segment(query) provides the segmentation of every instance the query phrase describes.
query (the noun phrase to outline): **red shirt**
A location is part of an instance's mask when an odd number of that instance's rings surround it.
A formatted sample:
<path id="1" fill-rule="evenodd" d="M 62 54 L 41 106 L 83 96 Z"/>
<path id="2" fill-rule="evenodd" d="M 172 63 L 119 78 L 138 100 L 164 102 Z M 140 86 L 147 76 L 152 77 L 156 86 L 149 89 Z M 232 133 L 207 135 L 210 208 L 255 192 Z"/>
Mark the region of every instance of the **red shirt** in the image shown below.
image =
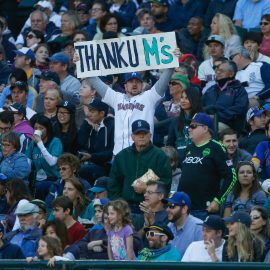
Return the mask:
<path id="1" fill-rule="evenodd" d="M 82 239 L 86 234 L 87 233 L 83 225 L 81 225 L 77 220 L 69 229 L 68 227 L 69 244 L 70 245 L 77 241 L 78 240 Z"/>
<path id="2" fill-rule="evenodd" d="M 260 46 L 260 51 L 261 53 L 270 57 L 270 39 L 263 38 L 262 42 Z"/>

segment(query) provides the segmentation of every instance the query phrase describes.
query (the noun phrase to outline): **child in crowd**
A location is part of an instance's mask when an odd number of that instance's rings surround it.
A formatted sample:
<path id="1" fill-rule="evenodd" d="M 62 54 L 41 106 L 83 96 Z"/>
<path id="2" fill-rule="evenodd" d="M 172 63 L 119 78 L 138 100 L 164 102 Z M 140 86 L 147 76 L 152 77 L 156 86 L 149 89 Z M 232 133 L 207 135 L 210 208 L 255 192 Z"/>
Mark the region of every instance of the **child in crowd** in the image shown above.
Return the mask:
<path id="1" fill-rule="evenodd" d="M 131 221 L 131 215 L 129 207 L 127 202 L 122 200 L 116 200 L 108 203 L 108 217 L 111 228 L 108 233 L 108 256 L 110 260 L 135 260 L 135 254 L 133 248 L 133 230 L 131 226 L 132 222 Z"/>

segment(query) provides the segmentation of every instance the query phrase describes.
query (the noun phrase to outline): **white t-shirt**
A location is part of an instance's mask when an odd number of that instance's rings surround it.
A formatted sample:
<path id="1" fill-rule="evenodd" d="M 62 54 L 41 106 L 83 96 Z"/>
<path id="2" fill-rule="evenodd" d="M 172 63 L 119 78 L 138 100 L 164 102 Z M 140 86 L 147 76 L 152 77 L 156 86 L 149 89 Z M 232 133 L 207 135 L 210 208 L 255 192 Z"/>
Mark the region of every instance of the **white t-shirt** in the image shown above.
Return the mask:
<path id="1" fill-rule="evenodd" d="M 198 72 L 198 77 L 199 79 L 207 82 L 215 80 L 215 72 L 213 68 L 213 59 L 212 57 L 204 61 L 199 65 Z"/>
<path id="2" fill-rule="evenodd" d="M 204 243 L 203 239 L 202 241 L 196 241 L 191 243 L 188 247 L 181 261 L 184 262 L 212 262 L 210 255 L 209 255 Z M 222 252 L 225 241 L 223 239 L 223 242 L 221 246 L 215 249 L 217 258 L 218 258 L 218 261 L 222 261 Z"/>

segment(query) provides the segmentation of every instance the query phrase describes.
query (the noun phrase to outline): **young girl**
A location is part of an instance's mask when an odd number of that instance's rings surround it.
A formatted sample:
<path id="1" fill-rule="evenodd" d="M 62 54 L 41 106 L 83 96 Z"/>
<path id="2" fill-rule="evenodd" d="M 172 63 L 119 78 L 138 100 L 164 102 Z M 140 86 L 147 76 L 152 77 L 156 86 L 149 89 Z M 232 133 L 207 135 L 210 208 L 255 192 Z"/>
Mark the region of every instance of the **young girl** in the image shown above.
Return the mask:
<path id="1" fill-rule="evenodd" d="M 126 201 L 122 200 L 116 200 L 108 203 L 108 217 L 111 228 L 108 232 L 108 256 L 110 260 L 131 260 L 135 259 L 135 254 L 133 248 L 133 230 L 131 226 L 131 216 L 129 207 Z"/>

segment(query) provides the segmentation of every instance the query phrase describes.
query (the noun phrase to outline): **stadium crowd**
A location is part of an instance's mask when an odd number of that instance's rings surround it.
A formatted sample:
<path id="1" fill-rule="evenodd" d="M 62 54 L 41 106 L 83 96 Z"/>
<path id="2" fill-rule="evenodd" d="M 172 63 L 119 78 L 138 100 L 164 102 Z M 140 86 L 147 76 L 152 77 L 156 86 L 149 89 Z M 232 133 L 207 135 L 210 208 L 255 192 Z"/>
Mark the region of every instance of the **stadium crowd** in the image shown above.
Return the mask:
<path id="1" fill-rule="evenodd" d="M 9 27 L 10 11 L 0 18 L 0 255 L 0 259 L 48 260 L 48 265 L 54 265 L 55 261 L 90 259 L 197 262 L 259 262 L 270 263 L 270 116 L 270 0 L 65 0 L 57 10 L 55 0 L 36 1 L 31 13 L 16 37 Z M 163 33 L 174 31 L 177 45 L 173 55 L 179 59 L 179 67 L 160 70 L 154 70 L 79 79 L 76 75 L 77 54 L 73 44 L 82 41 L 97 41 L 127 36 Z"/>

